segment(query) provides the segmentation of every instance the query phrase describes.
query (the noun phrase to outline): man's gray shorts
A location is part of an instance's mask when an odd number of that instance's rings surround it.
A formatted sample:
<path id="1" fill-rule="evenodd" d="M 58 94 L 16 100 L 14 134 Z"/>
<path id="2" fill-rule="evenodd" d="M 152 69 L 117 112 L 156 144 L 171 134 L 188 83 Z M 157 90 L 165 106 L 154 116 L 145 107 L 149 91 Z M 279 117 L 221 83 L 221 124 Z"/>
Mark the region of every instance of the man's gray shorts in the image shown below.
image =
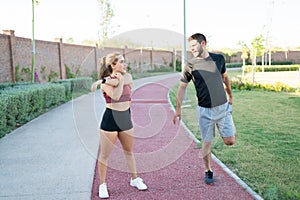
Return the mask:
<path id="1" fill-rule="evenodd" d="M 232 107 L 227 101 L 227 103 L 211 108 L 207 108 L 198 106 L 197 109 L 198 120 L 201 134 L 202 138 L 202 140 L 206 142 L 210 142 L 214 139 L 215 135 L 215 127 L 216 125 L 222 138 L 234 136 L 236 134 L 236 130 L 233 122 L 232 113 Z"/>

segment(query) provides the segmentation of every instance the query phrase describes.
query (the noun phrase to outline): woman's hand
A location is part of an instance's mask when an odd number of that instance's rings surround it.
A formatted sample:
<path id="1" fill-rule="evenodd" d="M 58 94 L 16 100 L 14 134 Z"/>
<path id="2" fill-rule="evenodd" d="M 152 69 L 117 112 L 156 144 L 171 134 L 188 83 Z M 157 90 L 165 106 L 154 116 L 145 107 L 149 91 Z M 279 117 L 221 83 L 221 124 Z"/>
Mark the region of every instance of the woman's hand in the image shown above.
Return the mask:
<path id="1" fill-rule="evenodd" d="M 119 80 L 124 77 L 123 76 L 121 73 L 116 73 L 110 76 L 114 77 L 112 78 L 117 78 Z"/>

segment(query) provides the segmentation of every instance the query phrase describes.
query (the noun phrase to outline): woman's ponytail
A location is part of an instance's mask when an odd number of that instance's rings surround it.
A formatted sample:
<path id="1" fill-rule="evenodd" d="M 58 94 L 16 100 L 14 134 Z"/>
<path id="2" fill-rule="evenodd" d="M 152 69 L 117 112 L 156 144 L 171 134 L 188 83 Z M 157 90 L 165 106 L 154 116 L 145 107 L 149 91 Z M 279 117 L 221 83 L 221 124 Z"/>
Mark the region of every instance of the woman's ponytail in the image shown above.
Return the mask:
<path id="1" fill-rule="evenodd" d="M 110 64 L 108 63 L 107 62 L 106 56 L 103 56 L 101 59 L 100 63 L 100 67 L 99 72 L 98 79 L 104 78 L 108 76 L 112 73 L 112 69 Z"/>
<path id="2" fill-rule="evenodd" d="M 98 77 L 99 79 L 104 78 L 111 75 L 111 74 L 113 70 L 112 65 L 116 65 L 120 56 L 123 56 L 119 53 L 112 53 L 105 56 L 104 55 L 101 59 L 100 64 L 99 75 Z"/>

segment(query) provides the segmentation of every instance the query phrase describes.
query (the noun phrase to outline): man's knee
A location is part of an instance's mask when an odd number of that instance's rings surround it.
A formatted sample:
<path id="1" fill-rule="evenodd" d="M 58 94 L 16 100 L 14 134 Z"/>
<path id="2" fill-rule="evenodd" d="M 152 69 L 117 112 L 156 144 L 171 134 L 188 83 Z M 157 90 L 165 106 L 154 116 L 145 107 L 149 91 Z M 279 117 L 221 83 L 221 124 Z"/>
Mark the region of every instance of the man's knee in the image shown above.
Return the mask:
<path id="1" fill-rule="evenodd" d="M 224 143 L 228 146 L 231 146 L 235 144 L 236 140 L 235 134 L 234 136 L 230 137 L 224 137 L 223 139 Z"/>

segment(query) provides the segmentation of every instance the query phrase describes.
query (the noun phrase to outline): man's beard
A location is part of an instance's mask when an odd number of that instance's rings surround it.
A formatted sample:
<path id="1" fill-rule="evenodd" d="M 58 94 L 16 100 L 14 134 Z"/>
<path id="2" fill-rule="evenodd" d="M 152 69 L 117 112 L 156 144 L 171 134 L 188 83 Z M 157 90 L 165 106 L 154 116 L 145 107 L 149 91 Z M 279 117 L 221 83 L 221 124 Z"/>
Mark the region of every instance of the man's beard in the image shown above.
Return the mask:
<path id="1" fill-rule="evenodd" d="M 200 45 L 200 47 L 197 52 L 195 52 L 194 56 L 197 57 L 201 57 L 202 52 L 203 54 L 203 49 Z"/>

